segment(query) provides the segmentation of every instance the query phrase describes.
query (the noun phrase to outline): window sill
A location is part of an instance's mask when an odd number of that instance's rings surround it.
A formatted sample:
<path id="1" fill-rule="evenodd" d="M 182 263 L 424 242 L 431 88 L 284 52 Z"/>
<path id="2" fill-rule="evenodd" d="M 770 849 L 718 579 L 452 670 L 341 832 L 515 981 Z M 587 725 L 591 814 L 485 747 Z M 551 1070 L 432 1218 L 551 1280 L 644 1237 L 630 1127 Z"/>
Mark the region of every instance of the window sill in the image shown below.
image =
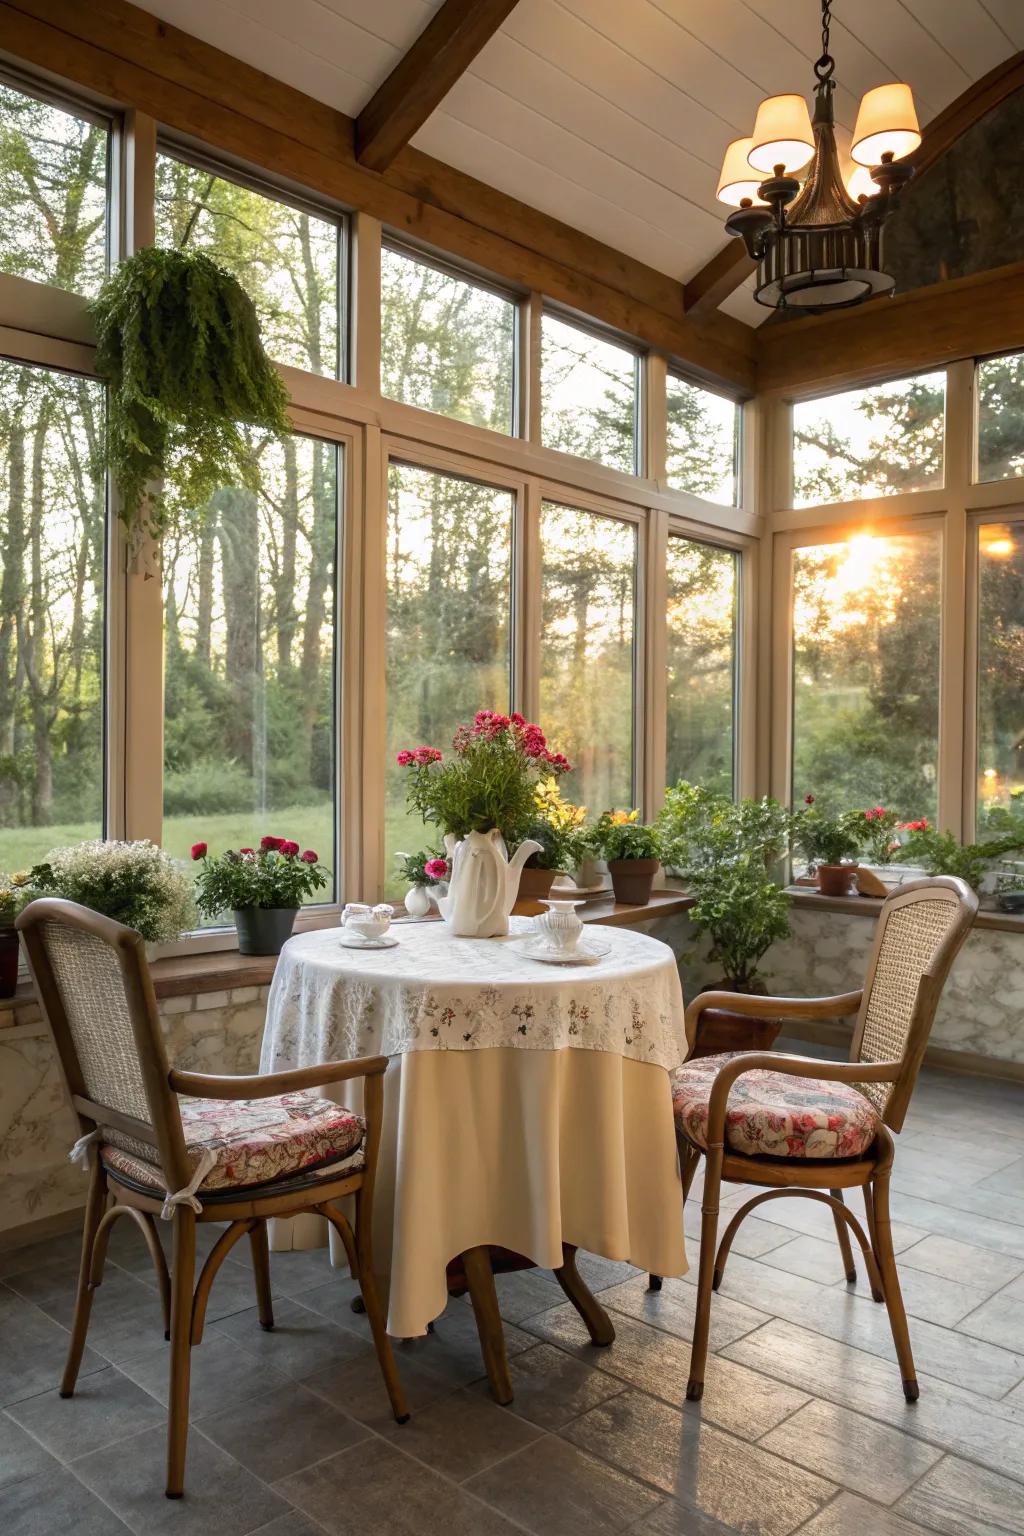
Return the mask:
<path id="1" fill-rule="evenodd" d="M 234 949 L 166 956 L 152 960 L 150 968 L 158 1000 L 270 985 L 276 966 L 277 956 L 244 956 Z M 609 926 L 627 926 L 683 913 L 693 905 L 694 898 L 672 890 L 656 890 L 647 906 L 616 904 L 611 897 L 589 902 L 581 914 L 585 922 Z M 26 979 L 19 984 L 13 1003 L 20 1006 L 34 1002 L 31 982 Z M 528 902 L 515 909 L 523 915 L 532 915 L 544 909 L 536 902 Z M 305 924 L 305 928 L 325 926 L 323 921 Z M 399 917 L 396 921 L 399 926 L 411 919 Z M 432 916 L 421 921 L 438 922 L 440 918 Z"/>
<path id="2" fill-rule="evenodd" d="M 805 886 L 796 885 L 787 887 L 787 893 L 791 896 L 794 907 L 801 909 L 835 912 L 862 917 L 876 919 L 883 903 L 882 898 L 856 895 L 841 897 L 824 896 Z M 1012 914 L 994 910 L 980 910 L 976 916 L 973 926 L 977 929 L 1018 933 L 1024 933 L 1024 914 Z"/>

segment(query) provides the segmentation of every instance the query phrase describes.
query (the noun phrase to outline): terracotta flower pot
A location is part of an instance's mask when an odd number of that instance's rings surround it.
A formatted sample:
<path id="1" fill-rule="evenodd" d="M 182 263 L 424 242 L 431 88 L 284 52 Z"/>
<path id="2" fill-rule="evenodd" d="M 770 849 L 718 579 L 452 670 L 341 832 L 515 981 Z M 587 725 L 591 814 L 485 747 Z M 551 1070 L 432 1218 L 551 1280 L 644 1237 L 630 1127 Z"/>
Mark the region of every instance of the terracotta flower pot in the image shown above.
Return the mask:
<path id="1" fill-rule="evenodd" d="M 660 861 L 656 858 L 609 860 L 608 865 L 615 901 L 621 904 L 646 905 L 650 901 L 654 877 L 660 867 Z"/>
<path id="2" fill-rule="evenodd" d="M 547 900 L 558 871 L 524 866 L 520 872 L 518 892 L 518 900 Z"/>
<path id="3" fill-rule="evenodd" d="M 0 925 L 0 998 L 9 998 L 14 996 L 17 983 L 19 959 L 19 934 L 13 924 Z"/>
<path id="4" fill-rule="evenodd" d="M 857 866 L 852 864 L 824 865 L 817 866 L 816 876 L 819 892 L 824 896 L 841 897 L 851 894 L 851 885 Z"/>
<path id="5" fill-rule="evenodd" d="M 250 907 L 245 909 L 235 910 L 234 915 L 238 936 L 238 953 L 249 955 L 278 955 L 291 934 L 298 909 L 266 909 Z"/>

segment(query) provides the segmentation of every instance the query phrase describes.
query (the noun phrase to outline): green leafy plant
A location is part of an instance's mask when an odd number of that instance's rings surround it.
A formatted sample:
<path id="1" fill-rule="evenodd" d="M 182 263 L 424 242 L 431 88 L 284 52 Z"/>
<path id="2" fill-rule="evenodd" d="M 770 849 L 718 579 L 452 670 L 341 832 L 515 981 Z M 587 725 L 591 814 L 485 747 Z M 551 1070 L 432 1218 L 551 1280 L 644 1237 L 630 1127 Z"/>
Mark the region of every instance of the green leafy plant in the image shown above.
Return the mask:
<path id="1" fill-rule="evenodd" d="M 169 855 L 149 841 L 111 841 L 95 840 L 50 850 L 43 861 L 29 870 L 28 881 L 37 895 L 56 895 L 69 899 L 133 928 L 150 942 L 169 942 L 194 925 L 195 909 L 189 876 Z"/>
<path id="2" fill-rule="evenodd" d="M 769 868 L 787 851 L 793 819 L 785 807 L 770 797 L 734 801 L 722 794 L 683 780 L 667 790 L 657 824 L 663 862 L 685 879 L 692 880 L 695 873 L 704 867 L 734 860 L 739 857 L 759 860 L 765 869 Z"/>
<path id="3" fill-rule="evenodd" d="M 541 844 L 541 852 L 533 854 L 527 861 L 527 867 L 558 871 L 573 871 L 588 853 L 589 841 L 585 826 L 586 808 L 569 802 L 562 794 L 555 776 L 551 775 L 536 786 L 534 796 L 538 817 L 529 829 L 528 838 Z"/>
<path id="4" fill-rule="evenodd" d="M 697 937 L 708 935 L 710 939 L 709 958 L 721 964 L 726 983 L 735 990 L 746 993 L 764 989 L 757 975 L 757 964 L 774 942 L 789 936 L 789 897 L 767 874 L 760 859 L 755 856 L 703 867 L 692 885 L 697 900 L 688 915 Z"/>
<path id="5" fill-rule="evenodd" d="M 216 490 L 228 484 L 259 490 L 258 464 L 244 431 L 245 426 L 284 435 L 289 431 L 284 384 L 264 351 L 254 305 L 235 277 L 202 252 L 149 247 L 119 264 L 89 307 L 97 330 L 96 372 L 110 386 L 106 436 L 106 462 L 117 482 L 125 522 L 157 534 L 178 515 L 202 508 Z"/>
<path id="6" fill-rule="evenodd" d="M 627 861 L 660 858 L 661 850 L 656 828 L 639 822 L 639 812 L 635 810 L 629 812 L 612 810 L 602 813 L 595 826 L 593 834 L 593 846 L 608 861 Z"/>
<path id="7" fill-rule="evenodd" d="M 426 850 L 413 854 L 397 853 L 396 857 L 400 877 L 411 885 L 428 886 L 445 879 L 449 871 L 447 860 L 442 853 Z"/>
<path id="8" fill-rule="evenodd" d="M 297 909 L 305 898 L 327 885 L 327 874 L 314 850 L 301 851 L 297 842 L 268 835 L 261 838 L 259 847 L 225 851 L 222 855 L 210 856 L 205 841 L 193 844 L 191 858 L 202 865 L 195 879 L 196 906 L 203 915 L 211 918 L 227 911 L 240 911 L 252 908 L 267 909 Z"/>
<path id="9" fill-rule="evenodd" d="M 1008 854 L 1024 848 L 1024 829 L 984 843 L 963 844 L 950 832 L 939 832 L 926 822 L 908 823 L 909 837 L 895 855 L 896 861 L 922 867 L 927 874 L 959 876 L 975 890 L 979 888 L 990 867 Z"/>
<path id="10" fill-rule="evenodd" d="M 861 811 L 832 816 L 821 810 L 814 802 L 814 796 L 807 795 L 804 808 L 794 815 L 793 839 L 795 847 L 803 854 L 809 864 L 831 866 L 853 858 L 858 854 L 861 844 Z"/>
<path id="11" fill-rule="evenodd" d="M 563 754 L 551 751 L 540 728 L 517 714 L 509 716 L 482 709 L 470 725 L 460 725 L 454 734 L 452 754 L 446 759 L 440 750 L 426 746 L 397 753 L 397 765 L 410 770 L 406 802 L 428 823 L 436 824 L 444 833 L 462 838 L 474 831 L 484 832 L 497 827 L 509 849 L 524 841 L 539 814 L 535 791 L 542 780 L 568 772 L 571 766 Z"/>

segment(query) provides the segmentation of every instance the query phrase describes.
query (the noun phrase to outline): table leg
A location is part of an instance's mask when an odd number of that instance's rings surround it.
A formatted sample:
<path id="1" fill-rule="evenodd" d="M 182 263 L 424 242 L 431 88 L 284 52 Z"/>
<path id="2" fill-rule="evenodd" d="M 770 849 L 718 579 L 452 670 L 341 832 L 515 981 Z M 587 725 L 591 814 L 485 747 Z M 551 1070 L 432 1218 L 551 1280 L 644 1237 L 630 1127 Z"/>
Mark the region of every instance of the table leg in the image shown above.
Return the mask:
<path id="1" fill-rule="evenodd" d="M 475 1247 L 463 1253 L 462 1258 L 492 1396 L 501 1405 L 508 1405 L 513 1398 L 502 1324 L 488 1246 Z"/>
<path id="2" fill-rule="evenodd" d="M 576 1267 L 574 1246 L 563 1244 L 563 1265 L 553 1272 L 564 1293 L 586 1324 L 592 1343 L 601 1347 L 609 1345 L 615 1340 L 614 1328 L 607 1314 L 587 1287 Z"/>

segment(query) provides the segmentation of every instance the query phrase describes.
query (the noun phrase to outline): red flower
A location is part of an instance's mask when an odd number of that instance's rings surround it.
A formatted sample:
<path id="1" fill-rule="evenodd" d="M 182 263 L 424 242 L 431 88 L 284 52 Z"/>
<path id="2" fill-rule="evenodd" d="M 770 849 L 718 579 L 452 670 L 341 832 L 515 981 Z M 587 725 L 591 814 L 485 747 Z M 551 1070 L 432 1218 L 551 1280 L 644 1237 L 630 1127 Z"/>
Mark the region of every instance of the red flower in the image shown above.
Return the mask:
<path id="1" fill-rule="evenodd" d="M 441 761 L 443 755 L 440 750 L 430 747 L 423 746 L 415 749 L 411 756 L 413 762 L 417 765 L 424 765 Z"/>
<path id="2" fill-rule="evenodd" d="M 905 822 L 899 824 L 900 830 L 904 830 L 913 832 L 927 830 L 929 826 L 929 821 L 925 818 L 922 819 Z"/>
<path id="3" fill-rule="evenodd" d="M 414 763 L 414 754 L 408 750 L 402 750 L 397 755 L 396 761 L 399 766 L 408 766 Z"/>
<path id="4" fill-rule="evenodd" d="M 299 843 L 289 840 L 281 841 L 279 850 L 283 856 L 289 857 L 293 857 L 299 853 Z"/>
<path id="5" fill-rule="evenodd" d="M 556 773 L 563 773 L 571 770 L 571 764 L 565 755 L 559 752 L 553 753 L 546 750 L 543 755 L 546 762 L 553 768 Z"/>
<path id="6" fill-rule="evenodd" d="M 510 723 L 514 726 L 520 728 L 525 728 L 527 724 L 524 716 L 517 712 L 513 712 L 510 716 Z"/>
<path id="7" fill-rule="evenodd" d="M 300 860 L 310 865 L 318 863 L 318 856 L 316 852 L 310 849 L 305 849 L 300 855 Z"/>
<path id="8" fill-rule="evenodd" d="M 254 856 L 255 850 L 250 847 L 246 847 L 239 850 L 240 854 L 246 856 Z"/>
<path id="9" fill-rule="evenodd" d="M 424 872 L 431 879 L 439 881 L 445 878 L 448 873 L 448 861 L 440 857 L 429 859 L 424 865 Z"/>
<path id="10" fill-rule="evenodd" d="M 260 850 L 264 852 L 275 851 L 281 851 L 283 840 L 275 836 L 265 835 L 260 839 Z"/>
<path id="11" fill-rule="evenodd" d="M 195 861 L 202 859 L 206 856 L 208 849 L 208 844 L 205 842 L 197 842 L 191 846 L 191 858 Z"/>
<path id="12" fill-rule="evenodd" d="M 814 804 L 816 798 L 811 794 L 809 794 L 804 797 L 804 803 L 808 805 Z"/>

